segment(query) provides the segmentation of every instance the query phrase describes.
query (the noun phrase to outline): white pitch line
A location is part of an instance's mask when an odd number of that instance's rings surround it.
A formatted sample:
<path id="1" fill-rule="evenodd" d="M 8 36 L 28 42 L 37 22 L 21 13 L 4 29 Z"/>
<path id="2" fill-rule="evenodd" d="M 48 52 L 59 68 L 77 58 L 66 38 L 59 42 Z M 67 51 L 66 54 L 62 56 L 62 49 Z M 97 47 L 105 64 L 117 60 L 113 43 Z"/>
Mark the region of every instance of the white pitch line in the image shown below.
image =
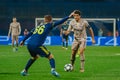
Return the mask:
<path id="1" fill-rule="evenodd" d="M 116 53 L 115 55 L 120 55 L 120 53 Z"/>

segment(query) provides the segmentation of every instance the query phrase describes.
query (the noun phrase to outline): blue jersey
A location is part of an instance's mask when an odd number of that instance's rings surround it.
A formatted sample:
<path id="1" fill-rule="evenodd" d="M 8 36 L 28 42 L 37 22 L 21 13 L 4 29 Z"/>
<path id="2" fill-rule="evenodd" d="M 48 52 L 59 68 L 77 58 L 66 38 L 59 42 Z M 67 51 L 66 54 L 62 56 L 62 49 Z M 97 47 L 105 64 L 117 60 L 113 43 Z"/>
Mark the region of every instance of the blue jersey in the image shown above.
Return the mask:
<path id="1" fill-rule="evenodd" d="M 32 30 L 31 31 L 23 40 L 24 41 L 30 37 L 31 36 L 31 38 L 29 40 L 28 44 L 31 45 L 38 47 L 39 46 L 43 45 L 43 44 L 45 41 L 47 36 L 52 29 L 56 26 L 65 22 L 69 17 L 66 17 L 62 19 L 62 20 L 51 23 L 44 24 L 37 27 Z"/>
<path id="2" fill-rule="evenodd" d="M 69 25 L 65 24 L 63 25 L 62 26 L 62 31 L 67 31 Z"/>

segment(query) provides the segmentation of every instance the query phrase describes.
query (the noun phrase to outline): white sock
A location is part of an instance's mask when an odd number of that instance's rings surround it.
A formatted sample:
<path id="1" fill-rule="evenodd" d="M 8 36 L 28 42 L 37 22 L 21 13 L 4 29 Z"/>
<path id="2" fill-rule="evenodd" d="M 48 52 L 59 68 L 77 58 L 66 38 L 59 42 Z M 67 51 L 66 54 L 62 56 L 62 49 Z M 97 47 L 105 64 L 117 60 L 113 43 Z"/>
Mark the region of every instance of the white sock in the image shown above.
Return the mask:
<path id="1" fill-rule="evenodd" d="M 85 59 L 85 58 L 84 54 L 81 55 L 80 53 L 80 58 L 81 62 L 80 60 L 81 68 L 82 69 L 84 69 Z"/>

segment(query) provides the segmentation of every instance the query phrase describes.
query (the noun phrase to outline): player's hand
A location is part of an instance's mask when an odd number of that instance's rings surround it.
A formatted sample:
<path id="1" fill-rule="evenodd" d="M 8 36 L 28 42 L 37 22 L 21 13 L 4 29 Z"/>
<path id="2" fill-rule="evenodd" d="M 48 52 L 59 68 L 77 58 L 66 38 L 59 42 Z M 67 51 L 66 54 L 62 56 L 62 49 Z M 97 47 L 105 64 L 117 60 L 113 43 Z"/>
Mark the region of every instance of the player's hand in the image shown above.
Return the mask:
<path id="1" fill-rule="evenodd" d="M 74 15 L 74 11 L 68 16 L 71 17 Z"/>
<path id="2" fill-rule="evenodd" d="M 92 38 L 92 43 L 95 44 L 95 40 L 93 39 Z"/>
<path id="3" fill-rule="evenodd" d="M 24 42 L 22 40 L 20 43 L 20 46 L 23 46 L 24 44 Z"/>

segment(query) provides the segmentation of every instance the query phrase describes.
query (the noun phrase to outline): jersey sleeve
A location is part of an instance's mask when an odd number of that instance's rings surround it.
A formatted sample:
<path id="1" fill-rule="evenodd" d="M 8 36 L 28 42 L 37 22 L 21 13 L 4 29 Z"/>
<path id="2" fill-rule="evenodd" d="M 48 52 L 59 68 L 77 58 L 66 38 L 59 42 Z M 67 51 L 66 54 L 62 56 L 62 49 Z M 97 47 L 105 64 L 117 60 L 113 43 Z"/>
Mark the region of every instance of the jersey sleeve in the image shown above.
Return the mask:
<path id="1" fill-rule="evenodd" d="M 72 21 L 71 20 L 67 31 L 70 31 L 68 32 L 72 31 L 73 27 L 72 25 Z"/>
<path id="2" fill-rule="evenodd" d="M 28 35 L 24 37 L 23 42 L 29 38 L 33 33 L 35 29 L 34 27 L 29 33 Z"/>
<path id="3" fill-rule="evenodd" d="M 70 18 L 68 16 L 60 20 L 53 23 L 52 24 L 53 28 L 54 27 L 63 23 Z"/>
<path id="4" fill-rule="evenodd" d="M 84 21 L 85 25 L 86 28 L 90 28 L 90 26 L 88 22 L 89 21 L 84 20 L 86 21 Z"/>

